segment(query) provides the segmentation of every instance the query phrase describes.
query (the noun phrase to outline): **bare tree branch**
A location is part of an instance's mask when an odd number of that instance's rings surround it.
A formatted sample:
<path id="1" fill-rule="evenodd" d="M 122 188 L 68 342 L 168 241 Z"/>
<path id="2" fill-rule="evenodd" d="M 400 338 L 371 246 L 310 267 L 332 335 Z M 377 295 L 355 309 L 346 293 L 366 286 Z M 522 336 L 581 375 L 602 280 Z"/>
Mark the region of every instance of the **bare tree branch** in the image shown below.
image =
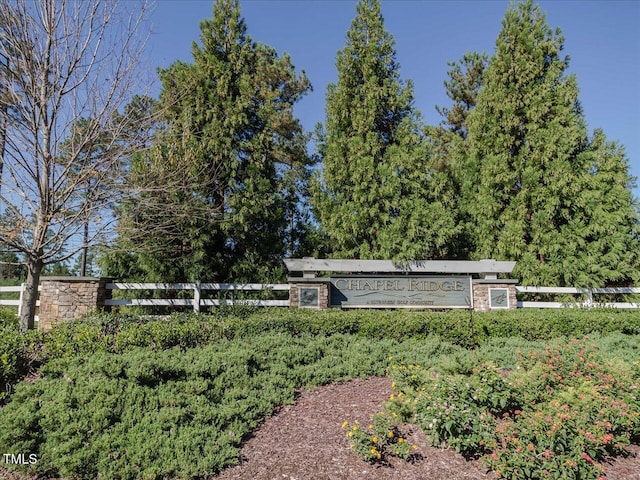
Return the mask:
<path id="1" fill-rule="evenodd" d="M 0 3 L 0 85 L 4 88 L 0 98 L 0 127 L 2 131 L 2 171 L 0 197 L 0 242 L 23 255 L 27 263 L 28 285 L 22 310 L 21 327 L 32 328 L 35 311 L 35 294 L 43 266 L 49 262 L 71 257 L 83 248 L 84 242 L 101 242 L 113 231 L 114 219 L 106 216 L 118 198 L 123 163 L 132 149 L 122 141 L 121 134 L 128 119 L 118 112 L 135 94 L 145 91 L 138 68 L 148 32 L 145 26 L 149 8 L 145 0 L 122 2 L 114 0 L 9 0 Z M 87 127 L 78 133 L 76 123 L 87 118 Z M 86 155 L 99 143 L 101 156 Z M 83 243 L 78 242 L 79 236 L 85 236 Z"/>

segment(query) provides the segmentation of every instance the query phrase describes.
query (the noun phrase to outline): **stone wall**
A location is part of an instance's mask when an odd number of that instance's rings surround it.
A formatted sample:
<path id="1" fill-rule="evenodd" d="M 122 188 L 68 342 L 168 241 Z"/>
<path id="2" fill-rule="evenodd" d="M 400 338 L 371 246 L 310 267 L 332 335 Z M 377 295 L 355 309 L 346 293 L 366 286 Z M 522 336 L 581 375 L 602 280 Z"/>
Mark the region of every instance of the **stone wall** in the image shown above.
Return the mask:
<path id="1" fill-rule="evenodd" d="M 290 279 L 290 284 L 289 299 L 291 308 L 310 308 L 323 310 L 329 308 L 329 283 L 314 279 L 311 281 L 302 281 L 302 279 Z"/>
<path id="2" fill-rule="evenodd" d="M 475 311 L 488 311 L 498 309 L 517 309 L 516 284 L 516 280 L 488 280 L 480 279 L 472 281 L 473 295 L 473 305 Z M 492 291 L 500 296 L 505 289 L 507 294 L 502 303 L 494 301 L 494 305 L 491 304 L 491 295 Z M 495 299 L 498 295 L 493 297 Z"/>
<path id="3" fill-rule="evenodd" d="M 89 277 L 42 277 L 41 283 L 38 329 L 49 330 L 53 323 L 78 318 L 104 307 L 105 302 L 110 292 L 106 288 L 107 279 L 101 279 Z"/>

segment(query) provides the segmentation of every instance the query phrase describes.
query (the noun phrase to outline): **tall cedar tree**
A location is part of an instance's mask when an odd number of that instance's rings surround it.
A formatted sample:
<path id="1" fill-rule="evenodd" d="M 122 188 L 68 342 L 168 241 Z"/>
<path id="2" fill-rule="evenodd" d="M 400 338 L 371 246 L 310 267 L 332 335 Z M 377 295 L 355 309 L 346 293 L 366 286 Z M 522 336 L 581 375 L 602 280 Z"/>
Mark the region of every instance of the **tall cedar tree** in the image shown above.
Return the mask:
<path id="1" fill-rule="evenodd" d="M 435 201 L 429 187 L 430 177 L 427 145 L 420 129 L 420 118 L 413 105 L 412 83 L 401 81 L 392 36 L 385 30 L 378 0 L 361 0 L 356 7 L 357 14 L 348 32 L 345 47 L 337 55 L 338 82 L 328 87 L 326 102 L 326 131 L 322 133 L 319 151 L 323 162 L 323 171 L 314 196 L 314 210 L 333 256 L 345 258 L 389 258 L 397 260 L 446 256 L 446 245 L 455 227 L 444 206 Z"/>
<path id="2" fill-rule="evenodd" d="M 581 253 L 587 257 L 587 269 L 581 274 L 586 277 L 583 284 L 621 286 L 636 285 L 640 282 L 640 226 L 637 205 L 631 193 L 636 181 L 629 173 L 628 159 L 623 147 L 615 142 L 608 141 L 602 129 L 596 129 L 584 154 L 587 166 L 580 204 L 583 208 L 584 224 L 578 232 L 584 243 L 581 247 Z"/>
<path id="3" fill-rule="evenodd" d="M 293 115 L 293 105 L 311 88 L 307 78 L 297 74 L 288 56 L 278 56 L 272 48 L 253 41 L 247 33 L 237 0 L 216 0 L 213 9 L 213 19 L 201 22 L 201 43 L 193 46 L 194 63 L 177 62 L 159 74 L 162 82 L 161 109 L 166 117 L 167 129 L 160 134 L 164 167 L 182 170 L 191 185 L 157 192 L 159 204 L 169 203 L 164 209 L 168 215 L 174 214 L 172 204 L 180 211 L 193 207 L 193 216 L 183 216 L 171 225 L 170 243 L 165 240 L 168 251 L 157 252 L 166 233 L 159 230 L 157 239 L 149 238 L 142 270 L 147 276 L 178 280 L 266 280 L 279 268 L 285 252 L 300 243 L 295 236 L 300 229 L 299 187 L 303 182 L 310 162 L 306 152 L 306 138 L 298 120 Z"/>
<path id="4" fill-rule="evenodd" d="M 565 75 L 569 59 L 561 57 L 564 40 L 559 31 L 550 30 L 541 9 L 530 0 L 508 8 L 496 45 L 496 51 L 484 76 L 476 107 L 469 116 L 468 127 L 469 156 L 464 167 L 465 177 L 462 184 L 464 203 L 473 222 L 472 234 L 476 242 L 475 257 L 518 261 L 514 274 L 526 285 L 596 285 L 622 279 L 629 265 L 616 266 L 610 259 L 629 260 L 611 252 L 624 252 L 632 241 L 629 222 L 633 211 L 630 203 L 603 206 L 599 211 L 608 218 L 593 217 L 585 203 L 586 199 L 607 201 L 616 195 L 605 195 L 601 181 L 606 175 L 594 173 L 607 148 L 589 144 L 585 123 L 578 100 L 578 89 L 575 77 Z M 614 246 L 611 239 L 605 240 L 597 222 L 603 222 L 624 241 Z M 619 188 L 626 189 L 629 178 L 625 175 Z M 616 168 L 627 169 L 622 157 L 615 155 L 622 163 Z"/>

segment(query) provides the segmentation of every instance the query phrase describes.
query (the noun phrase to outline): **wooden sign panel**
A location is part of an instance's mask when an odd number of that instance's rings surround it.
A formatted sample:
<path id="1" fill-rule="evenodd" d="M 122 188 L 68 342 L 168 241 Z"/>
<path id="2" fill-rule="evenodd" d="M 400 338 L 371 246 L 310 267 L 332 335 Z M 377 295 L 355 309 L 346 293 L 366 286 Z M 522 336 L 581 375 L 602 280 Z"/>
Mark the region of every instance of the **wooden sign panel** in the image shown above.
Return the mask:
<path id="1" fill-rule="evenodd" d="M 345 276 L 331 276 L 330 306 L 334 307 L 351 308 L 456 308 L 469 309 L 473 307 L 471 280 L 471 276 L 426 276 L 422 275 L 410 276 L 403 275 L 377 276 L 343 275 Z"/>

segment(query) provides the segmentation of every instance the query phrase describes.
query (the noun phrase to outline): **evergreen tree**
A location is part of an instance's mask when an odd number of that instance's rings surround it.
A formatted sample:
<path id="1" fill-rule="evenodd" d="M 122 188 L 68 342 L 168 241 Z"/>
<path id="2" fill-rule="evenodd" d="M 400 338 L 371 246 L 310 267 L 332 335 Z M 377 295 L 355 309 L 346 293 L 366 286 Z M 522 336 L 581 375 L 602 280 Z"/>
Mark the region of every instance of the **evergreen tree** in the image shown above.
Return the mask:
<path id="1" fill-rule="evenodd" d="M 153 158 L 142 161 L 140 177 L 148 180 L 150 171 L 159 171 L 159 180 L 174 179 L 177 186 L 150 194 L 171 218 L 162 222 L 171 233 L 167 242 L 166 231 L 152 228 L 155 219 L 146 216 L 138 225 L 148 224 L 158 235 L 149 235 L 140 248 L 154 253 L 145 255 L 143 268 L 152 276 L 162 275 L 165 279 L 263 280 L 277 270 L 287 249 L 293 250 L 300 243 L 301 217 L 297 207 L 310 163 L 306 150 L 307 138 L 293 112 L 293 105 L 311 88 L 307 78 L 297 74 L 288 56 L 278 56 L 274 49 L 253 41 L 247 34 L 237 0 L 216 0 L 213 9 L 213 19 L 201 22 L 201 41 L 193 46 L 193 64 L 178 62 L 159 73 L 163 86 L 159 105 L 167 126 L 159 135 Z M 176 211 L 192 214 L 175 216 Z"/>
<path id="2" fill-rule="evenodd" d="M 465 140 L 468 131 L 467 120 L 469 114 L 476 104 L 478 94 L 482 86 L 482 80 L 489 59 L 486 53 L 468 52 L 457 62 L 449 62 L 448 80 L 444 82 L 447 96 L 452 100 L 453 104 L 451 108 L 441 107 L 436 107 L 437 111 L 444 117 L 441 128 L 456 134 Z"/>
<path id="3" fill-rule="evenodd" d="M 469 234 L 468 224 L 470 220 L 460 194 L 462 183 L 466 174 L 464 160 L 468 153 L 468 144 L 466 140 L 468 131 L 467 120 L 469 114 L 475 106 L 489 57 L 484 53 L 468 52 L 457 62 L 449 62 L 448 80 L 444 82 L 446 93 L 453 105 L 449 108 L 440 106 L 435 108 L 444 119 L 439 125 L 426 127 L 426 132 L 431 146 L 432 166 L 433 170 L 432 183 L 436 185 L 437 198 L 445 205 L 458 226 L 457 234 L 453 237 L 448 247 L 449 257 L 467 259 L 473 247 L 473 236 Z"/>
<path id="4" fill-rule="evenodd" d="M 438 257 L 446 255 L 446 246 L 454 226 L 443 205 L 435 201 L 430 190 L 430 174 L 428 148 L 421 130 L 419 115 L 413 105 L 413 84 L 401 80 L 392 36 L 385 30 L 378 0 L 361 0 L 356 7 L 356 16 L 348 32 L 345 47 L 337 55 L 338 82 L 328 87 L 326 103 L 326 132 L 321 133 L 319 152 L 323 162 L 323 171 L 314 196 L 314 210 L 333 255 L 346 258 L 390 258 L 398 260 Z"/>
<path id="5" fill-rule="evenodd" d="M 619 278 L 618 273 L 605 272 L 612 264 L 592 255 L 594 248 L 601 253 L 608 248 L 594 247 L 598 230 L 594 222 L 609 222 L 586 215 L 585 200 L 590 195 L 606 201 L 601 182 L 603 175 L 588 176 L 596 158 L 602 158 L 602 148 L 588 142 L 585 123 L 578 99 L 578 87 L 574 76 L 565 74 L 569 59 L 561 56 L 564 40 L 559 30 L 553 31 L 547 26 L 544 13 L 530 0 L 508 8 L 496 45 L 496 51 L 486 71 L 476 105 L 468 120 L 469 154 L 464 165 L 465 176 L 462 183 L 463 200 L 472 219 L 476 257 L 518 261 L 514 274 L 525 284 L 588 286 Z M 621 238 L 629 239 L 629 223 L 611 220 Z M 611 204 L 600 210 L 620 217 L 619 208 Z M 628 248 L 618 243 L 617 248 Z"/>
<path id="6" fill-rule="evenodd" d="M 635 179 L 630 176 L 628 161 L 623 147 L 615 142 L 608 141 L 603 131 L 598 128 L 594 133 L 585 152 L 587 167 L 580 204 L 585 210 L 581 213 L 586 220 L 581 236 L 584 240 L 582 253 L 587 255 L 588 267 L 585 273 L 590 284 L 599 286 L 604 285 L 637 285 L 640 280 L 640 227 L 638 215 L 632 194 Z"/>
<path id="7" fill-rule="evenodd" d="M 182 279 L 183 239 L 185 232 L 181 227 L 187 218 L 199 219 L 206 215 L 201 205 L 196 205 L 196 200 L 192 198 L 189 206 L 186 202 L 187 193 L 195 180 L 186 167 L 178 171 L 179 161 L 167 133 L 167 125 L 161 113 L 161 103 L 149 97 L 136 96 L 125 108 L 123 126 L 119 133 L 122 141 L 137 145 L 131 155 L 122 159 L 122 168 L 126 172 L 124 189 L 131 193 L 118 203 L 114 213 L 118 220 L 117 230 L 118 236 L 109 248 L 97 251 L 97 262 L 107 276 L 138 281 L 178 281 Z"/>
<path id="8" fill-rule="evenodd" d="M 26 270 L 23 262 L 16 253 L 8 251 L 0 250 L 0 285 L 17 285 L 23 282 L 26 277 Z"/>

